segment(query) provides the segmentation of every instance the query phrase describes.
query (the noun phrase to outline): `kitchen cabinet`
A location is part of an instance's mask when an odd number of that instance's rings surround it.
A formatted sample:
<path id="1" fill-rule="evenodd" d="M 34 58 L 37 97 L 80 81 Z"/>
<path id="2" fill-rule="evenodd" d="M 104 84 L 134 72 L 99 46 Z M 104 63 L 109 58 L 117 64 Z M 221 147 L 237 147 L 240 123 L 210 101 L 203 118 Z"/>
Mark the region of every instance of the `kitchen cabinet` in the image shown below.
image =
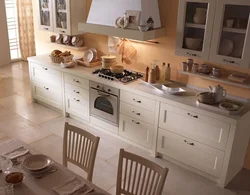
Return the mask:
<path id="1" fill-rule="evenodd" d="M 39 29 L 67 35 L 76 35 L 84 33 L 80 31 L 78 29 L 78 23 L 81 22 L 85 22 L 86 20 L 86 1 L 78 0 L 39 0 L 39 14 L 40 12 L 39 19 Z"/>
<path id="2" fill-rule="evenodd" d="M 178 21 L 177 27 L 176 50 L 176 54 L 182 56 L 194 57 L 199 59 L 208 60 L 209 58 L 210 47 L 213 27 L 216 2 L 216 0 L 179 0 Z"/>
<path id="3" fill-rule="evenodd" d="M 53 32 L 53 0 L 39 0 L 38 3 L 38 8 L 39 12 L 38 16 L 39 20 L 38 25 L 39 23 L 39 28 L 40 30 L 49 31 Z"/>
<path id="4" fill-rule="evenodd" d="M 211 45 L 210 60 L 219 63 L 226 63 L 238 66 L 247 68 L 249 67 L 250 59 L 249 51 L 250 49 L 250 34 L 249 27 L 250 23 L 249 19 L 250 11 L 250 1 L 246 0 L 236 0 L 238 1 L 230 0 L 219 0 L 217 1 L 214 25 Z"/>
<path id="5" fill-rule="evenodd" d="M 176 50 L 177 55 L 196 58 L 222 64 L 226 64 L 249 68 L 250 61 L 250 57 L 248 54 L 250 47 L 249 17 L 250 11 L 250 2 L 246 0 L 241 0 L 237 1 L 231 0 L 179 0 L 178 22 L 177 27 Z"/>

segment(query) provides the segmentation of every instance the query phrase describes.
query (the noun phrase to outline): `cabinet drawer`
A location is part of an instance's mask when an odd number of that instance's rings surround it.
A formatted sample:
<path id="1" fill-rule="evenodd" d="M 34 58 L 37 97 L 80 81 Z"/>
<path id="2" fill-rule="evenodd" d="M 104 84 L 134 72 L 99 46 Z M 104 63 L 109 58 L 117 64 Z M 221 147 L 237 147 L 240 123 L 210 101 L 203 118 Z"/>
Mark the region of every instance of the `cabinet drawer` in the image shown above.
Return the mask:
<path id="1" fill-rule="evenodd" d="M 66 93 L 65 97 L 66 97 L 65 101 L 66 108 L 66 112 L 73 115 L 78 117 L 87 121 L 89 121 L 89 102 L 81 98 L 75 97 L 71 95 Z"/>
<path id="2" fill-rule="evenodd" d="M 121 113 L 126 115 L 148 123 L 153 125 L 154 123 L 154 112 L 149 111 L 132 105 L 122 102 L 120 102 L 120 111 Z"/>
<path id="3" fill-rule="evenodd" d="M 48 85 L 33 81 L 32 83 L 33 91 L 33 95 L 35 99 L 40 100 L 40 101 L 52 106 L 61 110 L 62 110 L 62 92 L 59 90 Z"/>
<path id="4" fill-rule="evenodd" d="M 131 117 L 125 116 L 127 115 L 120 114 L 119 133 L 119 135 L 135 142 L 139 144 L 148 148 L 152 148 L 153 132 L 153 125 L 151 125 L 142 121 L 136 119 Z"/>
<path id="5" fill-rule="evenodd" d="M 170 132 L 166 131 L 160 129 L 158 135 L 158 140 L 157 151 L 165 155 L 195 168 L 212 175 L 219 177 L 222 169 L 223 162 L 224 156 L 224 152 L 205 145 L 199 143 L 187 138 L 178 135 Z"/>
<path id="6" fill-rule="evenodd" d="M 121 91 L 121 98 L 120 96 L 121 101 L 134 105 L 141 108 L 146 109 L 150 111 L 154 111 L 155 109 L 155 100 L 154 100 L 141 96 L 131 93 L 125 91 Z"/>
<path id="7" fill-rule="evenodd" d="M 65 83 L 65 92 L 72 95 L 83 99 L 87 101 L 89 101 L 89 90 L 85 89 L 69 84 Z"/>
<path id="8" fill-rule="evenodd" d="M 166 130 L 179 134 L 192 139 L 213 147 L 224 151 L 226 147 L 227 142 L 230 128 L 230 124 L 220 121 L 210 117 L 206 116 L 190 111 L 178 108 L 165 104 L 161 104 L 160 112 L 159 127 Z"/>
<path id="9" fill-rule="evenodd" d="M 89 89 L 89 80 L 79 77 L 69 74 L 66 74 L 65 72 L 64 77 L 65 83 L 71 84 L 85 89 Z"/>
<path id="10" fill-rule="evenodd" d="M 38 65 L 36 65 L 32 64 L 32 79 L 34 79 L 40 82 L 46 83 L 52 85 L 56 87 L 60 86 L 61 88 L 62 82 L 62 73 L 60 71 L 49 68 L 44 66 Z"/>

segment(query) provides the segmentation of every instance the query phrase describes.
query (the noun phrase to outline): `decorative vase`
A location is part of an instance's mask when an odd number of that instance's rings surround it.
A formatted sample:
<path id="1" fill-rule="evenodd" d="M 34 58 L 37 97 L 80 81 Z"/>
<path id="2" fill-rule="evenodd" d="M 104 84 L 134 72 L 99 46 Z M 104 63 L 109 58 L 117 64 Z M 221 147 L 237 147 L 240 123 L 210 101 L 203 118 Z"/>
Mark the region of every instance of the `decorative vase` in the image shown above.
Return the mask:
<path id="1" fill-rule="evenodd" d="M 193 22 L 196 24 L 205 24 L 206 20 L 206 18 L 207 10 L 204 8 L 196 8 L 196 10 L 193 18 Z"/>

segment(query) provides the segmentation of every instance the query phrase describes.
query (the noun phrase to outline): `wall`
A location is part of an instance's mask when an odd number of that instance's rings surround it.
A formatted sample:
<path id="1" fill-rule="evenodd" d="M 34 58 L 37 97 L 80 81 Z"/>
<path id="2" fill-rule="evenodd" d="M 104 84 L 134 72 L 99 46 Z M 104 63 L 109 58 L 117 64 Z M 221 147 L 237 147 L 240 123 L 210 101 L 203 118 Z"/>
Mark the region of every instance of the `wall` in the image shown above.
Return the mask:
<path id="1" fill-rule="evenodd" d="M 3 65 L 9 64 L 10 62 L 10 57 L 9 42 L 8 38 L 7 23 L 6 19 L 5 4 L 3 0 L 1 1 L 0 2 L 0 27 L 1 25 L 0 32 L 0 41 L 1 45 L 0 48 L 0 66 Z"/>
<path id="2" fill-rule="evenodd" d="M 142 43 L 132 43 L 137 50 L 137 55 L 132 59 L 130 64 L 124 64 L 127 68 L 131 68 L 137 70 L 144 71 L 147 65 L 148 67 L 153 60 L 159 60 L 161 64 L 164 62 L 170 63 L 172 67 L 171 78 L 177 80 L 201 87 L 206 88 L 210 85 L 214 85 L 218 83 L 203 80 L 198 78 L 179 75 L 177 71 L 182 68 L 180 65 L 182 61 L 186 61 L 188 59 L 185 57 L 180 57 L 175 55 L 176 23 L 177 25 L 178 0 L 159 0 L 159 4 L 162 23 L 162 25 L 166 27 L 166 37 L 161 38 L 157 40 L 161 43 L 158 45 L 154 44 Z M 36 30 L 35 32 L 36 36 L 37 54 L 47 53 L 51 52 L 54 48 L 61 49 L 57 46 L 53 46 L 48 43 L 49 39 L 50 33 L 39 31 L 37 29 L 37 19 L 35 16 L 35 26 Z M 100 52 L 108 54 L 107 41 L 107 37 L 98 35 L 89 34 L 85 34 L 84 36 L 85 46 L 97 48 Z M 227 86 L 229 85 L 223 85 L 230 94 L 250 99 L 250 94 L 249 90 L 245 90 L 237 87 Z M 250 68 L 249 70 L 226 66 L 227 65 L 213 65 L 224 69 L 227 71 L 231 71 L 236 70 L 238 71 L 250 73 Z M 72 51 L 76 55 L 81 56 L 84 54 L 82 52 L 78 52 Z M 205 63 L 210 64 L 212 63 L 201 61 L 195 61 L 198 63 Z M 91 1 L 87 0 L 89 6 Z M 249 155 L 250 157 L 250 150 L 248 150 Z"/>

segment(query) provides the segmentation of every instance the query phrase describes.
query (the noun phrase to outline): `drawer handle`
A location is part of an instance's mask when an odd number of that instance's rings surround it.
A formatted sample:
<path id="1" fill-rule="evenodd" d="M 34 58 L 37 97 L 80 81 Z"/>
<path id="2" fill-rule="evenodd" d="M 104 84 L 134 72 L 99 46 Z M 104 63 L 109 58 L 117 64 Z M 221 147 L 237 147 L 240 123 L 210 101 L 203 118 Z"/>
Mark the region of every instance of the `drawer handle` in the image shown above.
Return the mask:
<path id="1" fill-rule="evenodd" d="M 141 101 L 138 101 L 135 99 L 132 100 L 138 103 L 141 103 Z"/>
<path id="2" fill-rule="evenodd" d="M 75 93 L 79 94 L 81 92 L 74 90 Z"/>
<path id="3" fill-rule="evenodd" d="M 235 61 L 224 59 L 223 58 L 223 62 L 231 63 L 234 64 L 235 62 Z"/>
<path id="4" fill-rule="evenodd" d="M 73 79 L 74 82 L 79 83 L 81 82 L 78 80 Z"/>
<path id="5" fill-rule="evenodd" d="M 48 70 L 48 68 L 44 67 L 43 68 L 44 70 Z"/>
<path id="6" fill-rule="evenodd" d="M 140 122 L 136 122 L 135 120 L 132 120 L 132 122 L 138 125 L 140 125 Z"/>
<path id="7" fill-rule="evenodd" d="M 186 140 L 183 141 L 189 145 L 194 146 L 194 143 L 190 142 L 189 142 Z"/>
<path id="8" fill-rule="evenodd" d="M 45 87 L 44 88 L 44 89 L 49 90 L 49 88 Z"/>
<path id="9" fill-rule="evenodd" d="M 137 113 L 134 111 L 131 112 L 139 116 L 142 114 L 138 113 Z"/>
<path id="10" fill-rule="evenodd" d="M 74 99 L 75 101 L 80 102 L 80 100 L 75 98 Z"/>
<path id="11" fill-rule="evenodd" d="M 59 32 L 64 33 L 66 32 L 62 30 L 58 30 L 60 31 Z"/>
<path id="12" fill-rule="evenodd" d="M 44 27 L 43 29 L 45 30 L 49 30 L 49 28 Z"/>
<path id="13" fill-rule="evenodd" d="M 197 54 L 193 54 L 193 53 L 186 52 L 187 55 L 192 56 L 197 56 Z"/>
<path id="14" fill-rule="evenodd" d="M 196 119 L 200 118 L 196 115 L 193 115 L 189 113 L 188 112 L 188 116 L 190 116 L 194 118 L 198 118 Z"/>

